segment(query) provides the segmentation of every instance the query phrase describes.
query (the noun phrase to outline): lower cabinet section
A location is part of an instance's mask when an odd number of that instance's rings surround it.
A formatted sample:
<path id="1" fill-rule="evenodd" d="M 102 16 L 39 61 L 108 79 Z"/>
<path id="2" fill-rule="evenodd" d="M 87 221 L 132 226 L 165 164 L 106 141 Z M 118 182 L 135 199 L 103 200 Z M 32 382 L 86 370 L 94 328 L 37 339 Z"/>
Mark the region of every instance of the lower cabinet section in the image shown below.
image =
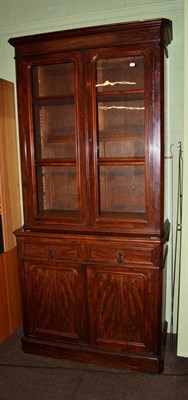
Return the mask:
<path id="1" fill-rule="evenodd" d="M 145 240 L 145 245 L 135 240 L 125 240 L 120 242 L 107 239 L 95 241 L 90 238 L 82 237 L 78 239 L 56 236 L 53 240 L 43 236 L 39 238 L 36 233 L 31 235 L 25 233 L 17 237 L 19 253 L 24 317 L 24 336 L 22 340 L 23 350 L 27 352 L 100 364 L 113 367 L 151 372 L 159 372 L 163 371 L 162 338 L 165 326 L 162 303 L 165 282 L 164 275 L 164 268 L 163 245 L 158 241 Z M 103 260 L 103 254 L 108 255 L 105 245 L 110 248 L 109 259 Z M 67 252 L 68 244 L 72 242 L 74 251 Z M 41 245 L 38 253 L 37 250 L 39 242 Z M 95 253 L 95 260 L 91 259 Z M 94 253 L 90 249 L 95 248 Z"/>

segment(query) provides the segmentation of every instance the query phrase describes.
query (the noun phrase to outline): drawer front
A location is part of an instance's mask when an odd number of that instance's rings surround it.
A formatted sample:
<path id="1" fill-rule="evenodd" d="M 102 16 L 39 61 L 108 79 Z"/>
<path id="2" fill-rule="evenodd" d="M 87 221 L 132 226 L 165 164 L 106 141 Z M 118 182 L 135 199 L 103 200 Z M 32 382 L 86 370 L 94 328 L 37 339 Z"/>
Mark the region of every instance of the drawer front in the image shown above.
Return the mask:
<path id="1" fill-rule="evenodd" d="M 37 242 L 26 240 L 25 239 L 22 243 L 22 255 L 26 257 L 35 257 L 41 259 L 50 259 L 54 260 L 58 259 L 65 260 L 79 260 L 81 259 L 80 248 L 79 243 L 71 242 L 65 242 L 63 241 L 60 243 L 55 242 L 51 241 L 41 241 Z"/>
<path id="2" fill-rule="evenodd" d="M 100 262 L 106 262 L 115 264 L 120 265 L 126 265 L 127 263 L 148 264 L 153 264 L 154 259 L 153 254 L 154 248 L 145 248 L 136 246 L 132 247 L 128 245 L 125 246 L 124 244 L 117 245 L 111 244 L 113 245 L 106 245 L 102 246 L 93 244 L 89 246 L 88 257 L 88 261 L 95 262 L 93 261 Z"/>

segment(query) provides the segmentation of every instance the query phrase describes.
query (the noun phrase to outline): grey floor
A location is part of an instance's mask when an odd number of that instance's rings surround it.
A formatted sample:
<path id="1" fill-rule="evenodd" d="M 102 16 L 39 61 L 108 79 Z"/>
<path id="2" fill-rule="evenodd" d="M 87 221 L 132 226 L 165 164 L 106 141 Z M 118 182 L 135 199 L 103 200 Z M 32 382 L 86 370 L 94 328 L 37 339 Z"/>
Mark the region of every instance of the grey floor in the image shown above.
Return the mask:
<path id="1" fill-rule="evenodd" d="M 9 339 L 0 346 L 0 400 L 46 400 L 50 399 L 59 400 L 136 400 L 184 400 L 188 399 L 188 358 L 177 357 L 169 343 L 167 346 L 164 373 L 157 375 L 122 371 L 114 369 L 110 369 L 89 364 L 85 364 L 66 360 L 59 360 L 31 355 L 24 354 L 21 349 L 21 341 L 22 330 L 20 326 Z"/>

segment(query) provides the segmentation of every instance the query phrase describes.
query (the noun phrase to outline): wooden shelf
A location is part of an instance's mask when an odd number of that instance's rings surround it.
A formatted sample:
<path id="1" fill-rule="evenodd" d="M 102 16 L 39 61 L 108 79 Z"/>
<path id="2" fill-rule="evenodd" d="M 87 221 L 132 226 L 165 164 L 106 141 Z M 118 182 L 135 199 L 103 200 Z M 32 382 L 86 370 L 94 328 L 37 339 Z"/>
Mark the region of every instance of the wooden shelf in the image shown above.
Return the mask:
<path id="1" fill-rule="evenodd" d="M 142 141 L 142 143 L 145 139 L 143 132 L 143 129 L 140 134 L 138 131 L 137 133 L 133 132 L 135 133 L 120 132 L 120 133 L 116 131 L 117 132 L 100 131 L 98 134 L 99 138 L 99 142 L 104 141 L 108 142 L 109 141 L 120 142 L 118 141 L 128 142 L 133 143 L 131 142 Z"/>
<path id="2" fill-rule="evenodd" d="M 117 101 L 130 101 L 144 100 L 145 96 L 145 90 L 125 91 L 121 90 L 123 91 L 109 91 L 97 92 L 97 97 L 98 101 L 102 101 L 109 102 L 116 100 Z"/>
<path id="3" fill-rule="evenodd" d="M 117 158 L 113 157 L 115 158 L 99 158 L 98 161 L 98 165 L 103 166 L 112 166 L 134 165 L 134 166 L 139 165 L 144 165 L 145 163 L 145 158 L 141 157 L 142 158 L 136 157 L 125 157 L 127 158 L 121 157 Z"/>
<path id="4" fill-rule="evenodd" d="M 36 160 L 35 163 L 36 166 L 43 166 L 41 167 L 50 166 L 76 166 L 76 160 L 74 159 L 69 159 L 63 158 L 65 159 L 46 159 Z"/>
<path id="5" fill-rule="evenodd" d="M 72 132 L 64 134 L 56 132 L 53 135 L 53 133 L 48 135 L 47 140 L 47 144 L 61 144 L 59 145 L 70 144 L 75 145 L 75 139 L 76 141 L 75 132 Z"/>
<path id="6" fill-rule="evenodd" d="M 47 106 L 66 105 L 73 104 L 74 102 L 74 93 L 73 95 L 55 96 L 47 96 L 37 97 L 33 98 L 33 102 L 34 106 L 39 106 L 39 107 L 43 106 Z"/>

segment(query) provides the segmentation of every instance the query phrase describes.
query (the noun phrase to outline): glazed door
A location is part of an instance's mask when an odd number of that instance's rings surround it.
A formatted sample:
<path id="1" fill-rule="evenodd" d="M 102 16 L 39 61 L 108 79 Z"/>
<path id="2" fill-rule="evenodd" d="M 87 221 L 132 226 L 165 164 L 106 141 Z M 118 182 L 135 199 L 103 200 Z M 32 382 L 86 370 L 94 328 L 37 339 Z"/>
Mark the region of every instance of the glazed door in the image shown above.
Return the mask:
<path id="1" fill-rule="evenodd" d="M 28 157 L 24 155 L 23 174 L 25 181 L 24 189 L 26 206 L 25 217 L 26 224 L 32 223 L 53 224 L 55 220 L 60 224 L 83 224 L 85 220 L 86 201 L 85 152 L 85 138 L 83 116 L 84 112 L 83 105 L 83 93 L 82 84 L 83 80 L 82 61 L 80 53 L 75 52 L 62 55 L 56 54 L 49 59 L 45 56 L 35 58 L 34 62 L 23 64 L 27 71 L 27 78 L 31 101 L 29 101 L 30 107 L 28 118 L 28 124 L 30 128 L 29 136 L 24 131 L 23 140 L 27 144 Z"/>
<path id="2" fill-rule="evenodd" d="M 91 187 L 91 200 L 92 204 L 91 223 L 97 225 L 124 226 L 129 223 L 146 225 L 148 217 L 149 187 L 148 189 L 149 171 L 149 85 L 148 80 L 149 62 L 148 53 L 137 49 L 127 51 L 105 50 L 99 52 L 93 51 L 88 55 L 89 61 L 88 75 L 91 85 L 88 95 L 90 99 L 90 115 L 94 115 L 90 122 L 89 130 L 90 138 L 91 181 L 94 183 Z"/>

